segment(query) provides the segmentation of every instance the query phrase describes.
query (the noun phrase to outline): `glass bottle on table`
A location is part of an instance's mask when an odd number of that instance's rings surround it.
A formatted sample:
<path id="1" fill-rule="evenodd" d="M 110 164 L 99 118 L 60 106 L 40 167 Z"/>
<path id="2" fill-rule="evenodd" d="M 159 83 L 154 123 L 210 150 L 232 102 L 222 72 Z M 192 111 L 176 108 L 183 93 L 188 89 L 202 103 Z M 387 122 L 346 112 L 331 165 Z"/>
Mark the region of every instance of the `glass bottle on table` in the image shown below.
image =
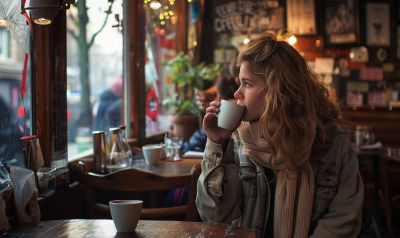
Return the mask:
<path id="1" fill-rule="evenodd" d="M 180 151 L 181 153 L 181 147 L 183 142 L 181 138 L 178 137 L 168 136 L 173 134 L 172 133 L 167 133 L 169 134 L 165 134 L 164 138 L 165 150 L 165 156 L 167 160 L 173 161 L 177 161 L 181 160 L 181 156 Z"/>
<path id="2" fill-rule="evenodd" d="M 126 132 L 126 125 L 121 125 L 120 127 L 119 125 L 121 140 L 123 149 L 127 154 L 129 163 L 131 163 L 133 158 L 132 150 L 128 142 L 127 143 Z"/>
<path id="3" fill-rule="evenodd" d="M 109 173 L 122 169 L 127 168 L 129 165 L 129 158 L 128 153 L 124 150 L 121 137 L 120 130 L 119 128 L 110 128 L 110 148 L 111 148 L 109 156 L 106 164 L 107 172 Z"/>

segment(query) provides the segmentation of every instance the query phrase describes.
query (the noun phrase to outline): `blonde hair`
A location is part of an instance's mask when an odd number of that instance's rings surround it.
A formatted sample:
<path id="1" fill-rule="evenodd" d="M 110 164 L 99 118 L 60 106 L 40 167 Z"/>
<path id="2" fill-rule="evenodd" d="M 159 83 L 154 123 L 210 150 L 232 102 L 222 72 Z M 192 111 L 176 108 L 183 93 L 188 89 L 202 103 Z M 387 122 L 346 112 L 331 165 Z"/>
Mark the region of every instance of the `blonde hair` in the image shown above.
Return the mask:
<path id="1" fill-rule="evenodd" d="M 269 34 L 250 41 L 240 53 L 238 59 L 239 65 L 244 62 L 249 62 L 251 66 L 251 70 L 266 81 L 265 109 L 260 118 L 263 129 L 262 135 L 266 139 L 275 155 L 279 149 L 284 149 L 283 145 L 289 141 L 292 145 L 296 145 L 300 151 L 305 141 L 311 141 L 312 144 L 324 144 L 326 138 L 327 126 L 336 120 L 340 114 L 337 107 L 328 97 L 328 92 L 326 88 L 320 84 L 311 72 L 302 56 L 294 48 L 284 41 L 277 40 L 275 36 Z M 273 129 L 268 123 L 274 122 Z"/>

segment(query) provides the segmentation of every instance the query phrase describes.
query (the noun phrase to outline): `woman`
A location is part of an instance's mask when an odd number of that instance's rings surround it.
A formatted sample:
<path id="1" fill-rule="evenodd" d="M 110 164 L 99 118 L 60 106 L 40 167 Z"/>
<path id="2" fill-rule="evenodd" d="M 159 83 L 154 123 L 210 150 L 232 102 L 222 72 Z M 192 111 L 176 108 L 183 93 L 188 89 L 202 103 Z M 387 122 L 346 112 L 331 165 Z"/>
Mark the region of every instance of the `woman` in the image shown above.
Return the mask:
<path id="1" fill-rule="evenodd" d="M 328 98 L 327 90 L 319 84 L 308 68 L 306 62 L 296 50 L 284 41 L 278 41 L 269 35 L 250 41 L 238 57 L 240 88 L 234 93 L 238 103 L 246 107 L 240 126 L 233 132 L 217 127 L 216 116 L 219 110 L 220 102 L 214 100 L 207 109 L 203 122 L 203 127 L 208 138 L 200 176 L 198 183 L 197 205 L 200 215 L 204 221 L 229 223 L 255 229 L 257 237 L 357 237 L 361 226 L 361 212 L 363 200 L 363 184 L 359 173 L 357 157 L 351 149 L 349 136 L 337 125 L 338 109 Z"/>

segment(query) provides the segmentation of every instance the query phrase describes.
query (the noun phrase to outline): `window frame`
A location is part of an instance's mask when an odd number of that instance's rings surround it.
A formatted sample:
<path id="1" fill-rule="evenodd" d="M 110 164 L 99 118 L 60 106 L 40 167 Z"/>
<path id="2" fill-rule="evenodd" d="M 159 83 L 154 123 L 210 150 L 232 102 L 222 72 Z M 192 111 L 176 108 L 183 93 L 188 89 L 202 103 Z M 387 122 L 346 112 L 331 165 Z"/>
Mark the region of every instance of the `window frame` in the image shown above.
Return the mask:
<path id="1" fill-rule="evenodd" d="M 31 46 L 31 56 L 32 102 L 32 133 L 38 135 L 40 142 L 44 160 L 44 166 L 50 167 L 56 153 L 51 149 L 59 146 L 64 147 L 62 153 L 67 152 L 67 125 L 66 121 L 67 115 L 66 104 L 66 81 L 67 77 L 66 70 L 67 66 L 66 57 L 66 11 L 60 11 L 52 24 L 48 26 L 32 25 Z"/>
<path id="2" fill-rule="evenodd" d="M 127 33 L 123 35 L 129 37 L 124 39 L 124 47 L 129 44 L 129 50 L 125 47 L 124 52 L 128 57 L 128 61 L 124 62 L 125 67 L 124 72 L 129 72 L 128 81 L 130 82 L 129 87 L 130 95 L 124 95 L 129 97 L 129 105 L 124 106 L 125 110 L 128 108 L 132 109 L 129 115 L 130 119 L 128 129 L 130 133 L 129 138 L 137 141 L 136 145 L 159 142 L 163 139 L 165 132 L 146 137 L 146 122 L 145 99 L 146 95 L 145 84 L 145 64 L 144 60 L 145 50 L 145 31 L 144 26 L 146 21 L 143 1 L 124 1 L 124 10 L 127 9 L 124 13 L 124 19 L 128 20 L 123 22 Z M 185 20 L 177 21 L 176 27 L 177 33 L 177 52 L 187 52 L 188 16 L 188 5 L 187 1 L 175 1 L 178 16 Z M 138 95 L 138 97 L 132 96 L 134 95 Z"/>
<path id="3" fill-rule="evenodd" d="M 0 50 L 0 59 L 5 59 L 9 58 L 11 53 L 10 50 L 10 34 L 5 27 L 0 25 L 0 37 L 1 41 L 0 41 L 2 45 L 1 44 L 0 48 L 4 50 L 2 53 Z"/>
<path id="4" fill-rule="evenodd" d="M 39 135 L 44 161 L 44 166 L 50 166 L 56 154 L 53 150 L 57 142 L 61 153 L 67 153 L 67 136 L 68 130 L 66 121 L 67 115 L 67 104 L 66 89 L 67 81 L 66 36 L 67 32 L 66 17 L 66 11 L 61 10 L 58 14 L 54 22 L 48 26 L 32 25 L 31 57 L 32 67 L 31 73 L 32 83 L 32 133 Z M 145 138 L 145 110 L 144 45 L 144 27 L 145 18 L 143 1 L 134 1 L 124 0 L 124 62 L 124 75 L 126 87 L 124 92 L 124 116 L 127 126 L 129 138 L 138 145 L 161 140 L 162 134 Z M 183 17 L 186 21 L 178 21 L 177 30 L 178 37 L 177 50 L 187 52 L 187 26 L 188 6 L 187 1 L 177 1 L 178 7 L 177 14 Z"/>

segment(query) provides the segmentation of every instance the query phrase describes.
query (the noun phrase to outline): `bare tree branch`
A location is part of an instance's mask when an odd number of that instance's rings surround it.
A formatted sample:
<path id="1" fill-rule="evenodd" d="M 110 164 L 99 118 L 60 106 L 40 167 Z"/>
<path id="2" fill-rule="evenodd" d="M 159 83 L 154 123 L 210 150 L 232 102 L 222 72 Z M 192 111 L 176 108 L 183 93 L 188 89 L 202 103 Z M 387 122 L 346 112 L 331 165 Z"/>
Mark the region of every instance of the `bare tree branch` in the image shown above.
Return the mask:
<path id="1" fill-rule="evenodd" d="M 92 36 L 90 40 L 88 45 L 88 49 L 90 49 L 94 42 L 96 37 L 97 37 L 97 36 L 105 27 L 109 17 L 112 12 L 111 9 L 112 11 L 112 6 L 114 2 L 115 1 L 111 1 L 107 11 L 105 11 L 106 15 L 106 17 L 105 17 L 102 25 Z"/>
<path id="2" fill-rule="evenodd" d="M 74 15 L 70 13 L 67 14 L 67 15 L 69 19 L 73 22 L 75 26 L 78 26 L 78 21 Z"/>
<path id="3" fill-rule="evenodd" d="M 67 33 L 68 33 L 76 40 L 78 40 L 78 36 L 75 32 L 68 28 L 67 29 Z"/>

